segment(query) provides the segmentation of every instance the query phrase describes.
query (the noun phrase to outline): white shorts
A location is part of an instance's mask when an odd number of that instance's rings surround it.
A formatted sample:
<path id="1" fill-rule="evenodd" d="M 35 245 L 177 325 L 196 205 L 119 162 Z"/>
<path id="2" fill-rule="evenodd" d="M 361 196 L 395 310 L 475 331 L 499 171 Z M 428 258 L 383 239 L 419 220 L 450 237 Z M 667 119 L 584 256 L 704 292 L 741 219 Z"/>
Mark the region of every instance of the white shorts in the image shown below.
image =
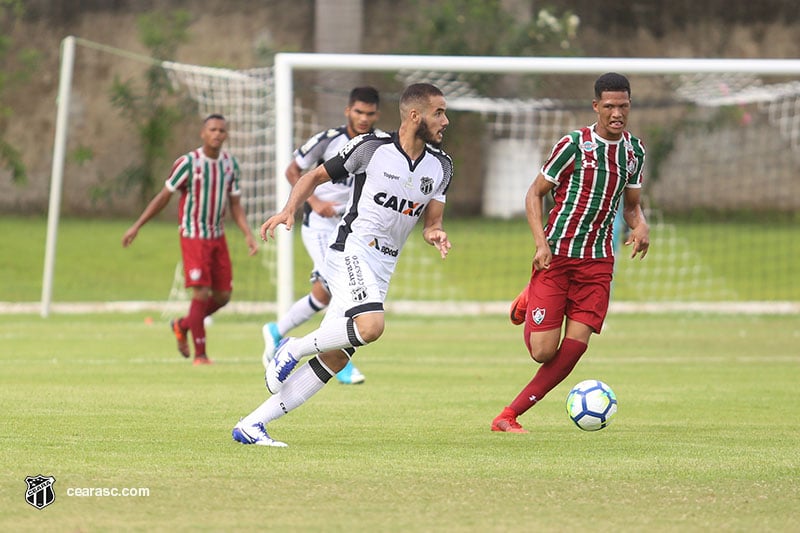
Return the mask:
<path id="1" fill-rule="evenodd" d="M 308 220 L 308 224 L 301 224 L 301 237 L 305 248 L 313 263 L 312 272 L 310 278 L 311 284 L 320 279 L 325 285 L 325 277 L 324 273 L 325 261 L 325 257 L 330 248 L 329 248 L 333 234 L 337 229 L 341 217 L 323 217 L 312 212 L 307 215 Z"/>
<path id="2" fill-rule="evenodd" d="M 351 246 L 349 242 L 344 252 L 329 250 L 326 256 L 326 263 L 324 268 L 325 276 L 332 297 L 324 319 L 346 317 L 352 318 L 361 314 L 372 312 L 383 312 L 383 305 L 387 293 L 392 271 L 387 269 L 374 249 Z"/>

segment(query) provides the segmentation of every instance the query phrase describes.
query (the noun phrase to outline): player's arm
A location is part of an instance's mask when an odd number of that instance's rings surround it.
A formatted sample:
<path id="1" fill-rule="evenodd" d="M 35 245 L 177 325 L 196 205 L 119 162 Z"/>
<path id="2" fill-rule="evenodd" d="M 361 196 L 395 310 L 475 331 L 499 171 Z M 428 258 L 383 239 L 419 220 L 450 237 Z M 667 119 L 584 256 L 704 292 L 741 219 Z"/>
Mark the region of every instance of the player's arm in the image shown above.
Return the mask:
<path id="1" fill-rule="evenodd" d="M 321 200 L 312 193 L 306 201 L 307 201 L 313 211 L 324 217 L 331 217 L 336 216 L 339 214 L 337 210 L 338 207 L 336 203 Z M 302 176 L 303 170 L 298 164 L 296 160 L 292 160 L 285 172 L 287 180 L 293 187 Z"/>
<path id="2" fill-rule="evenodd" d="M 286 229 L 290 230 L 293 226 L 296 212 L 314 191 L 319 184 L 330 181 L 331 177 L 328 173 L 324 165 L 321 165 L 302 176 L 295 184 L 283 209 L 278 213 L 269 218 L 261 227 L 260 235 L 262 239 L 266 241 L 270 237 L 274 239 L 274 231 L 277 226 L 281 224 L 285 225 Z"/>
<path id="3" fill-rule="evenodd" d="M 128 247 L 136 237 L 140 228 L 152 218 L 162 211 L 165 206 L 169 203 L 172 193 L 170 189 L 165 186 L 149 203 L 136 221 L 124 234 L 122 240 L 123 247 Z"/>
<path id="4" fill-rule="evenodd" d="M 623 216 L 630 230 L 629 236 L 624 245 L 632 245 L 632 250 L 631 259 L 640 253 L 640 260 L 645 257 L 649 249 L 649 226 L 647 222 L 641 206 L 641 188 L 635 187 L 627 187 L 624 192 L 624 197 Z"/>
<path id="5" fill-rule="evenodd" d="M 254 237 L 247 221 L 245 212 L 241 202 L 241 195 L 231 195 L 229 198 L 231 213 L 232 218 L 243 233 L 245 237 L 250 255 L 252 256 L 256 254 L 258 250 L 258 245 Z"/>
<path id="6" fill-rule="evenodd" d="M 549 245 L 546 239 L 543 223 L 543 204 L 545 196 L 550 193 L 555 184 L 547 180 L 542 173 L 539 173 L 530 186 L 525 199 L 527 221 L 534 238 L 536 249 L 535 255 L 533 260 L 534 268 L 538 270 L 549 268 L 552 257 L 552 253 Z"/>
<path id="7" fill-rule="evenodd" d="M 448 239 L 447 234 L 443 229 L 444 203 L 436 200 L 431 200 L 425 209 L 424 216 L 423 238 L 429 244 L 435 246 L 440 253 L 442 259 L 445 259 L 451 247 L 451 243 Z"/>

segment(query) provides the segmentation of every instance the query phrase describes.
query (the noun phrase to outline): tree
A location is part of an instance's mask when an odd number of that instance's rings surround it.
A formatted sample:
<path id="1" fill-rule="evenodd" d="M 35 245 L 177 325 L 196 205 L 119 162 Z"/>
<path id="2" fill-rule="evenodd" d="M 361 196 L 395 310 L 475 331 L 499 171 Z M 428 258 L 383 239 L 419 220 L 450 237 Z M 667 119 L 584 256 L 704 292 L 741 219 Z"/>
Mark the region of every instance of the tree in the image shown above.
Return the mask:
<path id="1" fill-rule="evenodd" d="M 155 192 L 157 169 L 166 156 L 166 145 L 175 126 L 189 113 L 191 104 L 176 95 L 165 70 L 157 62 L 146 70 L 144 89 L 137 91 L 133 80 L 122 81 L 116 76 L 110 92 L 112 105 L 132 122 L 140 140 L 142 153 L 138 162 L 128 167 L 115 178 L 116 191 L 123 192 L 133 189 L 138 190 L 141 202 L 145 203 Z M 163 60 L 173 59 L 179 45 L 188 40 L 189 11 L 176 10 L 167 13 L 153 12 L 139 16 L 137 22 L 141 41 L 150 50 L 151 56 Z M 107 195 L 112 191 L 105 189 L 97 192 Z"/>
<path id="2" fill-rule="evenodd" d="M 13 50 L 12 29 L 24 12 L 22 0 L 0 0 L 0 165 L 10 172 L 12 181 L 18 184 L 27 182 L 27 175 L 20 151 L 5 138 L 5 133 L 8 129 L 8 125 L 13 115 L 13 109 L 9 102 L 9 93 L 14 87 L 27 80 L 31 72 L 33 72 L 39 59 L 39 53 L 34 49 Z"/>
<path id="3" fill-rule="evenodd" d="M 575 55 L 579 53 L 575 43 L 580 19 L 569 10 L 559 14 L 552 8 L 542 8 L 534 12 L 534 2 L 527 0 L 413 0 L 405 47 L 406 52 L 416 54 L 494 56 L 560 56 Z M 464 75 L 476 89 L 488 96 L 502 96 L 503 76 Z"/>

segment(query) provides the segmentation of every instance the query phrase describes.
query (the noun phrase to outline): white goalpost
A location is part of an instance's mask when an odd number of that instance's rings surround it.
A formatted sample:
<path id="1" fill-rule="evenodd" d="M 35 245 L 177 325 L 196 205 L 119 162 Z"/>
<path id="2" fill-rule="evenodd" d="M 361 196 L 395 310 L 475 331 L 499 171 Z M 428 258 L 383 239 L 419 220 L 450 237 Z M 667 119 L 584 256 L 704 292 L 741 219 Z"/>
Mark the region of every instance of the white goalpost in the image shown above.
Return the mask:
<path id="1" fill-rule="evenodd" d="M 800 307 L 793 292 L 787 300 L 756 288 L 742 288 L 730 278 L 738 273 L 718 268 L 694 246 L 706 226 L 683 225 L 685 210 L 715 209 L 721 202 L 727 209 L 757 214 L 772 204 L 789 213 L 796 209 L 788 176 L 799 169 L 791 155 L 747 186 L 744 198 L 717 195 L 719 189 L 736 171 L 708 177 L 732 152 L 721 153 L 719 162 L 707 147 L 684 169 L 692 143 L 706 142 L 709 146 L 749 139 L 771 128 L 780 134 L 772 137 L 777 152 L 798 148 L 800 133 L 800 59 L 720 59 L 493 57 L 278 53 L 272 67 L 240 71 L 157 61 L 197 105 L 200 113 L 224 111 L 230 122 L 229 148 L 241 162 L 248 218 L 255 230 L 288 197 L 289 185 L 283 174 L 295 147 L 317 129 L 312 113 L 301 104 L 309 92 L 308 83 L 297 86 L 302 74 L 335 71 L 394 74 L 394 79 L 379 88 L 382 94 L 397 94 L 411 81 L 430 81 L 443 89 L 451 111 L 476 117 L 478 139 L 468 164 L 483 166 L 483 176 L 466 184 L 480 205 L 454 221 L 453 232 L 464 232 L 456 246 L 492 248 L 481 264 L 458 266 L 456 260 L 434 265 L 420 244 L 410 241 L 400 262 L 387 310 L 418 313 L 427 307 L 441 313 L 506 312 L 507 300 L 524 271 L 532 245 L 520 208 L 525 189 L 557 137 L 585 123 L 591 88 L 584 82 L 605 71 L 617 71 L 634 78 L 635 130 L 648 143 L 648 173 L 663 167 L 674 173 L 653 180 L 654 199 L 649 210 L 654 248 L 645 268 L 618 261 L 620 305 L 646 311 L 661 304 L 660 309 L 748 309 L 757 312 L 796 312 Z M 76 39 L 68 36 L 63 43 L 41 305 L 41 316 L 47 316 L 51 309 L 57 233 L 68 129 L 67 124 Z M 304 251 L 295 249 L 295 232 L 279 231 L 277 246 L 266 245 L 258 274 L 273 286 L 272 305 L 258 307 L 260 312 L 284 311 L 299 291 L 295 265 Z M 557 85 L 534 96 L 513 89 L 503 96 L 481 94 L 461 78 L 467 74 L 518 79 L 527 76 L 546 81 L 579 78 L 583 108 L 578 108 Z M 674 139 L 662 141 L 657 135 L 676 106 L 683 121 Z M 451 280 L 458 277 L 489 284 L 490 277 L 504 286 L 452 287 Z M 751 118 L 729 128 L 729 107 Z M 791 270 L 791 258 L 778 257 L 774 264 L 782 276 Z M 715 186 L 698 190 L 700 180 L 710 180 Z M 419 272 L 424 272 L 429 285 L 419 287 Z M 454 188 L 461 186 L 458 160 Z M 776 183 L 766 193 L 763 180 Z M 732 169 L 745 167 L 735 159 Z M 246 307 L 248 297 L 235 302 Z M 739 149 L 748 161 L 754 156 Z"/>

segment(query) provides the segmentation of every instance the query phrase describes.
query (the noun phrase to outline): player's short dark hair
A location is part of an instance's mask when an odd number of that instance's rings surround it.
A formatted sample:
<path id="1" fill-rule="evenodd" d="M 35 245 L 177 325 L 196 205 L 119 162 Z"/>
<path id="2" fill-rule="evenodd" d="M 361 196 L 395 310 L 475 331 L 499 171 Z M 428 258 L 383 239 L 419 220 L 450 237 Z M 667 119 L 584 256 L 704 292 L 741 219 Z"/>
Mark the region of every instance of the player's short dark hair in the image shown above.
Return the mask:
<path id="1" fill-rule="evenodd" d="M 375 104 L 377 108 L 380 103 L 380 99 L 378 90 L 371 86 L 360 86 L 352 89 L 349 96 L 349 105 L 351 106 L 356 102 L 362 102 L 368 104 Z"/>
<path id="2" fill-rule="evenodd" d="M 203 123 L 205 124 L 210 120 L 221 120 L 226 121 L 225 117 L 221 114 L 217 113 L 212 113 L 214 114 L 210 114 L 204 119 Z"/>
<path id="3" fill-rule="evenodd" d="M 406 87 L 400 99 L 400 103 L 401 107 L 413 101 L 417 102 L 424 101 L 436 96 L 443 96 L 443 92 L 439 88 L 432 84 L 428 83 L 416 83 Z"/>
<path id="4" fill-rule="evenodd" d="M 601 98 L 603 92 L 609 91 L 614 92 L 627 92 L 630 98 L 631 93 L 630 82 L 625 76 L 614 72 L 610 72 L 602 75 L 595 81 L 594 88 L 594 93 L 596 98 Z"/>

